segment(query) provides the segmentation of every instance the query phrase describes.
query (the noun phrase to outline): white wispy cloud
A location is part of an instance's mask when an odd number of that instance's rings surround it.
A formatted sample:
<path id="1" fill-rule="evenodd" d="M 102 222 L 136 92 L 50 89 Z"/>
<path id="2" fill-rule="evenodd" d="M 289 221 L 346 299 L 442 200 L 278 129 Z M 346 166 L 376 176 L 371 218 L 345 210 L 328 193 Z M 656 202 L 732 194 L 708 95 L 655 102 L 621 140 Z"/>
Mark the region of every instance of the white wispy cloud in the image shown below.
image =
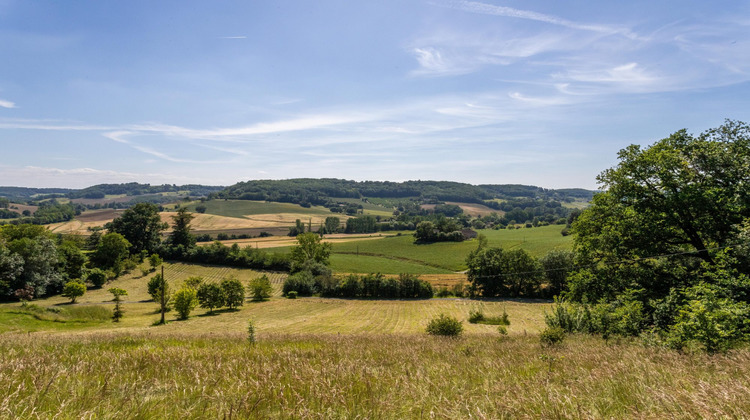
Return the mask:
<path id="1" fill-rule="evenodd" d="M 5 108 L 16 108 L 16 104 L 10 101 L 2 99 L 0 99 L 0 107 Z"/>
<path id="2" fill-rule="evenodd" d="M 9 185 L 20 185 L 32 187 L 84 188 L 95 184 L 102 183 L 140 182 L 153 183 L 174 183 L 179 184 L 198 183 L 202 180 L 197 177 L 189 177 L 178 175 L 162 173 L 139 173 L 123 171 L 105 170 L 86 167 L 65 169 L 50 167 L 26 166 L 17 167 L 5 165 L 0 165 L 0 180 Z"/>
<path id="3" fill-rule="evenodd" d="M 515 18 L 537 21 L 579 30 L 583 30 L 597 32 L 607 34 L 621 34 L 633 38 L 637 37 L 628 28 L 616 25 L 609 25 L 580 23 L 552 15 L 545 14 L 532 11 L 471 1 L 447 1 L 433 3 L 439 6 L 446 7 L 467 12 L 474 13 Z"/>

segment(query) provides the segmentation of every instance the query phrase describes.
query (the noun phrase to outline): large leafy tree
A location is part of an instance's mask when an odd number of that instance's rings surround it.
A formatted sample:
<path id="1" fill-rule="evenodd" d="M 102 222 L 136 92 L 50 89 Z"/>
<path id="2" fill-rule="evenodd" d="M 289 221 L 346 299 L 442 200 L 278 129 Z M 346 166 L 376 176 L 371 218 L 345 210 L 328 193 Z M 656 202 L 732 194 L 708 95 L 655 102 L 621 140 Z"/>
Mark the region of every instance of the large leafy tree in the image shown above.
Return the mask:
<path id="1" fill-rule="evenodd" d="M 591 206 L 583 212 L 574 224 L 575 244 L 581 263 L 590 266 L 573 277 L 571 285 L 571 296 L 578 299 L 610 298 L 627 288 L 644 290 L 648 298 L 661 298 L 672 288 L 694 284 L 698 268 L 715 265 L 716 249 L 735 245 L 740 225 L 750 217 L 750 128 L 743 122 L 727 121 L 723 125 L 695 136 L 682 129 L 646 148 L 632 145 L 620 151 L 618 165 L 605 171 L 597 178 L 604 191 L 595 196 Z"/>
<path id="2" fill-rule="evenodd" d="M 331 251 L 331 244 L 321 242 L 321 238 L 318 234 L 312 233 L 304 233 L 297 236 L 298 245 L 292 248 L 291 253 L 291 259 L 293 267 L 293 271 L 297 271 L 294 267 L 301 267 L 310 263 L 314 263 L 328 265 Z"/>
<path id="3" fill-rule="evenodd" d="M 161 241 L 161 232 L 168 228 L 168 224 L 161 221 L 158 208 L 155 204 L 147 203 L 139 203 L 131 208 L 124 211 L 122 215 L 105 226 L 109 231 L 121 234 L 131 244 L 130 252 L 135 255 L 140 253 L 144 250 L 150 253 L 154 252 Z"/>

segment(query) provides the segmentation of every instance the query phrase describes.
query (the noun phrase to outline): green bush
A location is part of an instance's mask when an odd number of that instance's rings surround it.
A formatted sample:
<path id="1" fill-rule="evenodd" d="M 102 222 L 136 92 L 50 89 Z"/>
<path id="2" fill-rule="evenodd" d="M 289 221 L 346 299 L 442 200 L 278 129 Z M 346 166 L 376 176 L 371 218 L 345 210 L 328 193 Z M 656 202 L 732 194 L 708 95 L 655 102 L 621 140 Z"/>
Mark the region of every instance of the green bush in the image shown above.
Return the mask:
<path id="1" fill-rule="evenodd" d="M 540 341 L 543 346 L 547 347 L 560 345 L 564 340 L 566 336 L 565 332 L 562 328 L 558 327 L 548 327 L 540 333 Z"/>
<path id="2" fill-rule="evenodd" d="M 470 323 L 475 324 L 479 323 L 485 320 L 485 317 L 483 312 L 481 308 L 477 309 L 474 309 L 470 310 L 469 315 L 469 319 L 468 319 Z"/>
<path id="3" fill-rule="evenodd" d="M 429 321 L 426 330 L 426 332 L 431 335 L 449 336 L 456 337 L 461 335 L 463 331 L 463 324 L 455 318 L 441 313 L 437 318 L 434 318 Z"/>
<path id="4" fill-rule="evenodd" d="M 270 298 L 273 292 L 273 288 L 267 276 L 263 275 L 261 277 L 251 280 L 249 285 L 248 290 L 254 301 L 261 301 L 266 300 Z"/>
<path id="5" fill-rule="evenodd" d="M 83 283 L 78 280 L 74 280 L 69 282 L 64 285 L 63 290 L 62 296 L 66 297 L 71 299 L 71 303 L 75 303 L 77 298 L 83 296 L 86 291 L 86 287 Z"/>
<path id="6" fill-rule="evenodd" d="M 184 287 L 173 294 L 173 305 L 178 314 L 178 319 L 188 319 L 191 312 L 198 304 L 197 291 L 188 287 Z"/>
<path id="7" fill-rule="evenodd" d="M 298 295 L 298 292 L 296 291 L 289 291 L 287 294 L 287 298 L 292 299 L 296 299 Z"/>
<path id="8" fill-rule="evenodd" d="M 107 281 L 107 274 L 102 270 L 98 268 L 95 268 L 88 271 L 86 278 L 86 280 L 90 283 L 95 287 L 99 288 L 103 286 Z"/>
<path id="9" fill-rule="evenodd" d="M 679 349 L 689 345 L 697 345 L 709 353 L 723 352 L 750 338 L 750 305 L 744 302 L 739 302 L 721 296 L 720 291 L 713 287 L 703 284 L 686 290 L 687 303 L 681 307 L 675 322 L 668 331 L 667 342 L 670 347 Z"/>
<path id="10" fill-rule="evenodd" d="M 312 273 L 308 271 L 301 271 L 287 277 L 282 287 L 282 293 L 286 296 L 291 291 L 296 291 L 299 296 L 312 296 L 315 290 L 315 281 Z"/>

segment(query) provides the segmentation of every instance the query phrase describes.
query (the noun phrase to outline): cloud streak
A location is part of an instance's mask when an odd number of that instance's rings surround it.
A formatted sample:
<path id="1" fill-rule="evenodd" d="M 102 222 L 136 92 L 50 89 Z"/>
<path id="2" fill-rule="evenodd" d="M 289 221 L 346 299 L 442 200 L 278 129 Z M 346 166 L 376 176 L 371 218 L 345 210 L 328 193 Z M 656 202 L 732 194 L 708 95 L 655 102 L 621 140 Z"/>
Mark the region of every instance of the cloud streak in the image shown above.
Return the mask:
<path id="1" fill-rule="evenodd" d="M 591 31 L 606 34 L 620 34 L 633 39 L 637 36 L 628 29 L 622 26 L 579 23 L 555 16 L 531 11 L 502 6 L 498 6 L 479 2 L 469 1 L 447 1 L 434 3 L 439 6 L 472 13 L 515 18 L 542 22 L 565 27 L 572 29 Z"/>
<path id="2" fill-rule="evenodd" d="M 16 107 L 15 103 L 12 102 L 7 100 L 1 99 L 0 100 L 0 107 L 5 108 L 11 109 Z"/>

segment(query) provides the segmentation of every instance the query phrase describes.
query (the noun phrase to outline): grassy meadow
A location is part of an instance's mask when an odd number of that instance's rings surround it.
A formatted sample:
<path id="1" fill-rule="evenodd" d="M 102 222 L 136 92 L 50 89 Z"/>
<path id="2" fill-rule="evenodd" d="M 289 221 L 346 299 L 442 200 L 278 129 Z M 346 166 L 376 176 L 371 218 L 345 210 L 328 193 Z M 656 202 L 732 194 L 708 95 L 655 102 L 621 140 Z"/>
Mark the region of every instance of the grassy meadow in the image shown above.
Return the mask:
<path id="1" fill-rule="evenodd" d="M 7 418 L 181 418 L 375 418 L 392 419 L 419 418 L 745 418 L 750 410 L 750 352 L 743 350 L 726 355 L 684 354 L 629 342 L 607 343 L 595 337 L 575 337 L 559 348 L 542 348 L 534 335 L 501 338 L 487 334 L 469 335 L 459 339 L 436 338 L 421 334 L 276 334 L 260 332 L 254 345 L 241 333 L 206 331 L 190 334 L 152 330 L 134 333 L 113 332 L 51 335 L 3 334 L 0 340 L 0 416 Z"/>
<path id="2" fill-rule="evenodd" d="M 571 336 L 559 347 L 541 347 L 538 334 L 544 326 L 543 315 L 551 307 L 549 301 L 442 299 L 416 300 L 365 300 L 312 298 L 284 299 L 279 294 L 285 274 L 202 265 L 176 263 L 165 265 L 165 275 L 174 291 L 190 275 L 216 281 L 233 275 L 244 283 L 266 273 L 274 284 L 275 294 L 268 302 L 246 302 L 238 311 L 218 310 L 213 315 L 198 307 L 187 321 L 176 321 L 174 312 L 168 312 L 167 324 L 157 326 L 157 305 L 148 298 L 146 283 L 153 274 L 129 273 L 99 289 L 91 289 L 73 306 L 63 297 L 43 298 L 25 307 L 18 303 L 0 304 L 0 418 L 381 418 L 388 419 L 419 418 L 743 418 L 750 410 L 750 350 L 744 349 L 713 356 L 648 347 L 636 340 L 607 341 L 591 336 Z M 428 320 L 442 313 L 461 319 L 466 333 L 457 339 L 428 336 L 424 331 Z M 501 336 L 493 325 L 468 324 L 469 310 L 481 309 L 488 316 L 509 315 L 508 336 Z M 125 316 L 119 324 L 108 320 L 113 307 L 107 288 L 116 286 L 129 290 L 124 303 Z M 248 342 L 247 320 L 254 321 L 256 344 Z"/>
<path id="3" fill-rule="evenodd" d="M 379 240 L 353 241 L 333 244 L 333 251 L 331 259 L 332 267 L 337 272 L 358 273 L 379 272 L 393 274 L 404 272 L 419 274 L 456 272 L 466 270 L 465 260 L 469 253 L 477 247 L 476 239 L 463 242 L 444 242 L 428 244 L 414 244 L 414 239 L 410 231 L 398 236 L 388 235 Z M 563 226 L 557 225 L 540 227 L 527 229 L 479 230 L 488 240 L 488 245 L 494 247 L 498 246 L 508 250 L 520 248 L 525 250 L 537 258 L 554 249 L 569 249 L 572 245 L 572 237 L 559 234 Z"/>

